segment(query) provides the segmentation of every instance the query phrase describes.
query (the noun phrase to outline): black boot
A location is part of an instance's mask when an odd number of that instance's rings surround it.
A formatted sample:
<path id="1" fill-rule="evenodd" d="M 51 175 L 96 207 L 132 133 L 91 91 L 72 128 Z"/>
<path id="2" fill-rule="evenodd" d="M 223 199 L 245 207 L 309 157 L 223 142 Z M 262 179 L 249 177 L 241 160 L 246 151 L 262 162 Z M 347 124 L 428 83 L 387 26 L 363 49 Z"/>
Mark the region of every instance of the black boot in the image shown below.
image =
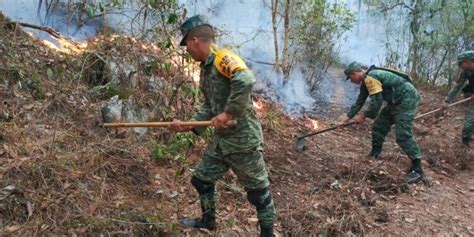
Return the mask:
<path id="1" fill-rule="evenodd" d="M 204 216 L 201 218 L 185 218 L 180 220 L 180 223 L 188 227 L 198 229 L 205 228 L 203 229 L 214 230 L 215 228 L 215 221 L 213 222 L 209 222 L 209 220 L 205 217 Z"/>
<path id="2" fill-rule="evenodd" d="M 273 237 L 273 226 L 275 215 L 275 209 L 271 194 L 266 186 L 265 188 L 257 190 L 248 191 L 247 196 L 248 200 L 256 207 L 258 220 L 259 220 L 260 230 L 260 237 Z"/>
<path id="3" fill-rule="evenodd" d="M 260 237 L 271 237 L 275 236 L 273 234 L 273 227 L 264 227 L 260 226 Z"/>
<path id="4" fill-rule="evenodd" d="M 412 167 L 409 172 L 406 176 L 406 181 L 408 184 L 412 184 L 417 183 L 422 180 L 423 180 L 424 176 L 423 171 L 421 165 L 421 159 L 417 158 L 418 159 L 412 159 Z"/>
<path id="5" fill-rule="evenodd" d="M 373 149 L 372 149 L 370 153 L 369 152 L 368 157 L 372 158 L 376 160 L 380 160 L 381 159 L 380 152 Z"/>
<path id="6" fill-rule="evenodd" d="M 180 219 L 180 223 L 188 227 L 193 228 L 199 229 L 202 228 L 206 229 L 211 230 L 215 229 L 215 201 L 213 200 L 213 196 L 215 195 L 208 195 L 208 197 L 200 197 L 201 201 L 202 217 L 200 218 L 185 218 L 181 220 Z M 208 200 L 212 200 L 213 201 L 208 201 Z M 200 195 L 203 196 L 205 195 Z"/>
<path id="7" fill-rule="evenodd" d="M 468 137 L 463 137 L 462 139 L 462 143 L 468 147 L 470 147 L 470 143 L 471 139 Z"/>
<path id="8" fill-rule="evenodd" d="M 194 187 L 195 187 L 199 194 L 202 213 L 202 218 L 187 218 L 180 220 L 180 223 L 188 227 L 195 228 L 199 229 L 200 228 L 204 228 L 210 230 L 215 229 L 215 215 L 216 195 L 214 185 L 213 183 L 206 182 L 199 179 L 193 176 L 191 181 Z"/>

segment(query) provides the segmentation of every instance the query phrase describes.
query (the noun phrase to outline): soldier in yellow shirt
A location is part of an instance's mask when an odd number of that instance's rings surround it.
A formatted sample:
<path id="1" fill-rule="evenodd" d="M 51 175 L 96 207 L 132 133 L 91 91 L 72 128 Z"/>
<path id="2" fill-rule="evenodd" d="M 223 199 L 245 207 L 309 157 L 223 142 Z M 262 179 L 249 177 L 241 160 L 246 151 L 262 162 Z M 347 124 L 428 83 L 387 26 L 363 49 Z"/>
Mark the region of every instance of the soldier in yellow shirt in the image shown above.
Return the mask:
<path id="1" fill-rule="evenodd" d="M 421 153 L 419 147 L 414 138 L 413 131 L 413 123 L 417 108 L 420 101 L 420 95 L 413 85 L 409 76 L 400 72 L 394 70 L 372 66 L 369 68 L 357 62 L 351 62 L 344 72 L 348 79 L 355 84 L 361 84 L 359 95 L 356 102 L 350 109 L 344 122 L 345 123 L 352 119 L 361 124 L 367 117 L 375 120 L 372 129 L 372 149 L 369 156 L 379 159 L 383 143 L 392 125 L 395 124 L 396 141 L 412 161 L 412 165 L 406 177 L 408 183 L 417 183 L 423 179 L 423 172 L 421 164 Z M 369 96 L 371 99 L 370 105 L 366 111 L 358 114 Z M 383 101 L 386 101 L 387 105 L 382 109 Z"/>

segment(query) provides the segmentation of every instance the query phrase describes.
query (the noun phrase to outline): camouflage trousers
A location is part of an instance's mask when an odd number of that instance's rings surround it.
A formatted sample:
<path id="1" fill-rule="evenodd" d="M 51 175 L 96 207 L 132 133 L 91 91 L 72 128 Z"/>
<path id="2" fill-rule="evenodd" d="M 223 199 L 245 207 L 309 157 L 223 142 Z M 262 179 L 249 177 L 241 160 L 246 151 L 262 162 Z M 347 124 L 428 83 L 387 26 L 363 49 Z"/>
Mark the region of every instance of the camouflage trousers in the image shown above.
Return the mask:
<path id="1" fill-rule="evenodd" d="M 392 104 L 389 104 L 383 108 L 373 123 L 372 132 L 372 147 L 373 151 L 380 153 L 386 136 L 390 130 L 391 127 L 394 123 L 395 129 L 396 141 L 408 156 L 411 160 L 416 159 L 421 159 L 421 154 L 420 149 L 414 138 L 413 129 L 414 118 L 416 114 L 417 107 L 420 101 L 420 96 L 416 90 L 409 90 L 405 93 L 405 97 L 399 101 L 396 105 Z"/>
<path id="2" fill-rule="evenodd" d="M 275 209 L 272 197 L 268 188 L 269 184 L 268 175 L 265 167 L 265 163 L 263 157 L 263 152 L 261 148 L 256 148 L 255 150 L 244 153 L 223 154 L 218 145 L 214 145 L 210 144 L 203 157 L 193 174 L 197 178 L 208 183 L 213 185 L 219 179 L 230 169 L 234 172 L 247 192 L 247 198 L 257 208 L 257 215 L 261 227 L 273 227 L 275 216 Z M 205 202 L 215 206 L 211 209 L 215 209 L 216 195 L 206 196 L 201 195 L 201 203 Z"/>
<path id="3" fill-rule="evenodd" d="M 469 107 L 467 112 L 465 116 L 464 123 L 462 131 L 462 136 L 464 139 L 468 139 L 470 140 L 474 134 L 474 100 L 471 100 L 469 103 Z"/>

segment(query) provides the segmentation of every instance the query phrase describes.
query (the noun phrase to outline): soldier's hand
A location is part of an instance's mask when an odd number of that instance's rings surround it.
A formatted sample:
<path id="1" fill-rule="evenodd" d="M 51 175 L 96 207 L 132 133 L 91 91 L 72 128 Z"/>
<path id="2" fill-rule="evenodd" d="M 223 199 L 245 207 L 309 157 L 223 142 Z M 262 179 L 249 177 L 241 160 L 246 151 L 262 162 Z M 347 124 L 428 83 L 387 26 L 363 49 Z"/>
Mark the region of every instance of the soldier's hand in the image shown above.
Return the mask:
<path id="1" fill-rule="evenodd" d="M 357 123 L 362 123 L 364 122 L 366 117 L 365 114 L 361 113 L 362 114 L 359 114 L 354 117 L 354 121 Z"/>
<path id="2" fill-rule="evenodd" d="M 182 132 L 189 131 L 193 128 L 190 126 L 182 126 L 180 120 L 173 119 L 172 123 L 168 126 L 168 130 L 170 130 L 176 132 Z"/>
<path id="3" fill-rule="evenodd" d="M 218 114 L 218 115 L 211 119 L 211 124 L 218 129 L 224 129 L 232 126 L 235 125 L 232 121 L 233 117 L 232 115 L 226 112 L 225 112 Z"/>

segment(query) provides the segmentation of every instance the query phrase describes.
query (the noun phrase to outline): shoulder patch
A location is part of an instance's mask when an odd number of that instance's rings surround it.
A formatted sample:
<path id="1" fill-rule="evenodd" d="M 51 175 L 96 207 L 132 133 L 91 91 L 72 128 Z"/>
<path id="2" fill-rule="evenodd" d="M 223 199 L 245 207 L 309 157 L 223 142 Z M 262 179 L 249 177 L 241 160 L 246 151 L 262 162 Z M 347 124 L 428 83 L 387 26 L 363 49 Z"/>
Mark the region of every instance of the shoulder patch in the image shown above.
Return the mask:
<path id="1" fill-rule="evenodd" d="M 248 69 L 244 61 L 236 54 L 226 49 L 221 49 L 217 51 L 216 56 L 214 63 L 219 72 L 228 78 L 231 79 L 233 74 L 234 74 L 240 71 Z"/>
<path id="2" fill-rule="evenodd" d="M 367 76 L 364 80 L 364 82 L 366 86 L 369 93 L 369 95 L 373 95 L 383 91 L 381 82 L 370 76 Z"/>

